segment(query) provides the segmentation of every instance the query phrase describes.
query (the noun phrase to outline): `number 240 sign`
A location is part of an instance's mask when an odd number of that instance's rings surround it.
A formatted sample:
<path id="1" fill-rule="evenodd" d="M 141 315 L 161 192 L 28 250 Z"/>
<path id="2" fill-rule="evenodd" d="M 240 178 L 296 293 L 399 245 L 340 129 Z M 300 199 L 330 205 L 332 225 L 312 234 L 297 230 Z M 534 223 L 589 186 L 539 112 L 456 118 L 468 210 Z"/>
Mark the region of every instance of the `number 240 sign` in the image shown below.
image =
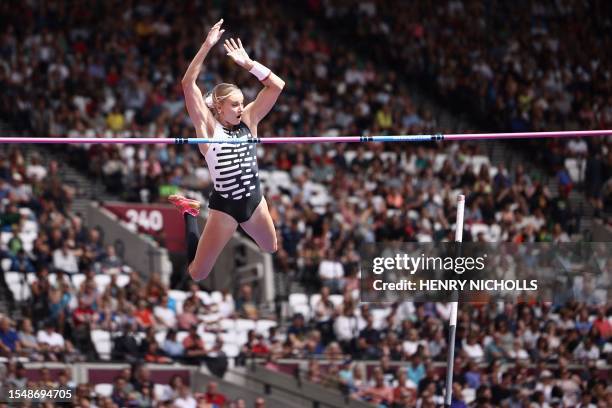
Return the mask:
<path id="1" fill-rule="evenodd" d="M 162 230 L 164 225 L 163 221 L 163 217 L 161 212 L 157 210 L 139 209 L 141 210 L 133 209 L 129 209 L 126 213 L 126 217 L 128 218 L 130 223 L 135 224 L 143 229 L 157 232 Z"/>

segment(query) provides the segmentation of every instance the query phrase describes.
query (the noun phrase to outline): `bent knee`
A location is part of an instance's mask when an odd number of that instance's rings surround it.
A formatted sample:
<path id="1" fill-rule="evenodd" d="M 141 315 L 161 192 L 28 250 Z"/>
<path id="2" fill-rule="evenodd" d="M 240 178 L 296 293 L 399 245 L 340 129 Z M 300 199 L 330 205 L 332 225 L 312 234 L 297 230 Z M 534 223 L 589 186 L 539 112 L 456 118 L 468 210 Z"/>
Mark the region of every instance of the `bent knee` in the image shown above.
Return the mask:
<path id="1" fill-rule="evenodd" d="M 212 265 L 208 266 L 208 265 L 198 267 L 194 265 L 193 266 L 193 263 L 188 266 L 188 272 L 192 279 L 197 282 L 206 279 L 209 275 L 212 270 Z"/>
<path id="2" fill-rule="evenodd" d="M 271 242 L 261 246 L 261 249 L 265 252 L 269 253 L 273 253 L 277 252 L 278 248 L 277 240 L 275 238 L 275 240 Z"/>

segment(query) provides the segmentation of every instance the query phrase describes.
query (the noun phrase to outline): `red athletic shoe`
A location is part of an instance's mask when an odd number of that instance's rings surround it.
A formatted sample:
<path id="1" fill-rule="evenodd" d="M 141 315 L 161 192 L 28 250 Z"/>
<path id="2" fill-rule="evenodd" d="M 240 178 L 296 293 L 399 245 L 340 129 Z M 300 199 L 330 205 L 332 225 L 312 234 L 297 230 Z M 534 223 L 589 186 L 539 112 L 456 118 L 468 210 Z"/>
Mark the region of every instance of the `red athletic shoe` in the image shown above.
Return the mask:
<path id="1" fill-rule="evenodd" d="M 182 215 L 186 212 L 193 216 L 198 216 L 200 209 L 200 203 L 195 200 L 189 199 L 180 195 L 170 195 L 168 198 L 169 201 L 177 207 Z"/>

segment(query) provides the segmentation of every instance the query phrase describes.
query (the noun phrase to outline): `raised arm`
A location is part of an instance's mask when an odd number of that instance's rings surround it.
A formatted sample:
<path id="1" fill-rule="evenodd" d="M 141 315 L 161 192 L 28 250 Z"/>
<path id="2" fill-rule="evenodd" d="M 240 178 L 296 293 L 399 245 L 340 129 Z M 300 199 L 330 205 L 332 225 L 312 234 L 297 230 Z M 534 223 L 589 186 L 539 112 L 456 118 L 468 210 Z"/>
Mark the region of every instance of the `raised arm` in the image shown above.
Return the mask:
<path id="1" fill-rule="evenodd" d="M 230 57 L 240 66 L 247 70 L 258 78 L 263 83 L 264 87 L 259 93 L 255 100 L 247 105 L 244 111 L 244 115 L 254 127 L 267 115 L 274 105 L 284 86 L 285 82 L 268 68 L 257 62 L 250 59 L 243 47 L 240 39 L 235 40 L 231 39 L 225 41 L 224 46 Z"/>
<path id="2" fill-rule="evenodd" d="M 221 19 L 212 27 L 206 39 L 187 69 L 181 82 L 188 113 L 194 125 L 198 137 L 202 138 L 211 136 L 214 129 L 214 117 L 212 113 L 206 105 L 201 91 L 196 82 L 201 70 L 203 62 L 210 50 L 218 41 L 225 30 L 220 30 L 224 19 Z M 204 154 L 207 149 L 207 145 L 200 144 L 200 149 Z"/>

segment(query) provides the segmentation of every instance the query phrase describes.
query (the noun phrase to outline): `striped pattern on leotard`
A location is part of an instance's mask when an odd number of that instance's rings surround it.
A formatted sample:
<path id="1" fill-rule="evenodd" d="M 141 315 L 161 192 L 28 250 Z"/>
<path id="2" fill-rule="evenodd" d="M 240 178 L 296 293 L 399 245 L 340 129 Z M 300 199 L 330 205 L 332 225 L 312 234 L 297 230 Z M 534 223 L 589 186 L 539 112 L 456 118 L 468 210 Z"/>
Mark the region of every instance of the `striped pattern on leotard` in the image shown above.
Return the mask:
<path id="1" fill-rule="evenodd" d="M 220 143 L 210 145 L 205 157 L 213 183 L 214 189 L 224 198 L 240 200 L 251 196 L 252 191 L 256 189 L 259 183 L 256 150 L 256 144 L 238 144 Z M 250 130 L 243 122 L 231 129 L 226 128 L 217 122 L 214 131 L 213 138 L 242 138 L 247 139 L 252 137 Z"/>

